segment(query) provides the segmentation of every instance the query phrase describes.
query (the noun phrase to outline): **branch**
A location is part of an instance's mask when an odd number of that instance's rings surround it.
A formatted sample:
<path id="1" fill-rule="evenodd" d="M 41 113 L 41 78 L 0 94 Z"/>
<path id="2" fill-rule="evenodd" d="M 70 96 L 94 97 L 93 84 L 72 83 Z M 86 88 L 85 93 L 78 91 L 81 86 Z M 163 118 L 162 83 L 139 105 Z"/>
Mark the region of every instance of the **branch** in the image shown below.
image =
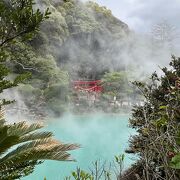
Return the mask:
<path id="1" fill-rule="evenodd" d="M 41 72 L 36 69 L 32 67 L 25 67 L 22 63 L 18 62 L 15 60 L 14 61 L 15 63 L 19 65 L 25 70 L 33 70 L 37 72 Z"/>
<path id="2" fill-rule="evenodd" d="M 6 39 L 2 42 L 1 41 L 0 47 L 1 47 L 5 44 L 20 36 L 22 36 L 22 35 L 30 32 L 26 30 L 27 31 L 23 31 L 16 35 Z"/>

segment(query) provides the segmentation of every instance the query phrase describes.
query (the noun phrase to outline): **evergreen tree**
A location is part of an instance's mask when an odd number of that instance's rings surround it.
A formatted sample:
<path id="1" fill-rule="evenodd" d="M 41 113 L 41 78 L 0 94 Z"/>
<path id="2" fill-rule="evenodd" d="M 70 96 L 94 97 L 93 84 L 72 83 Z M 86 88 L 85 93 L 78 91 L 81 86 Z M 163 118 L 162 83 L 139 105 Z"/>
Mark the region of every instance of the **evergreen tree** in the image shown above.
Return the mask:
<path id="1" fill-rule="evenodd" d="M 41 125 L 36 123 L 29 125 L 25 122 L 21 122 L 7 125 L 5 122 L 2 110 L 2 106 L 11 102 L 4 99 L 0 101 L 0 166 L 0 179 L 4 180 L 15 179 L 31 174 L 36 164 L 42 163 L 38 160 L 45 159 L 49 159 L 63 161 L 67 160 L 71 160 L 70 155 L 67 151 L 72 150 L 78 148 L 78 146 L 74 144 L 63 144 L 59 142 L 52 139 L 52 133 L 48 132 L 34 132 L 42 127 Z M 39 9 L 34 10 L 33 6 L 34 4 L 34 0 L 2 0 L 0 3 L 0 93 L 7 89 L 11 88 L 18 85 L 18 83 L 25 79 L 27 75 L 22 75 L 18 76 L 12 81 L 7 78 L 10 72 L 7 67 L 7 60 L 11 59 L 11 54 L 10 49 L 12 44 L 15 46 L 17 42 L 21 42 L 26 41 L 32 38 L 38 30 L 39 26 L 44 19 L 48 18 L 50 13 L 47 9 L 45 13 L 41 13 Z M 9 149 L 13 147 L 13 149 Z"/>
<path id="2" fill-rule="evenodd" d="M 4 89 L 5 90 L 18 85 L 18 83 L 22 81 L 27 76 L 21 75 L 22 76 L 18 76 L 12 81 L 8 80 L 9 70 L 6 65 L 6 61 L 10 58 L 10 54 L 9 49 L 12 44 L 16 44 L 17 41 L 26 41 L 32 38 L 38 30 L 39 27 L 42 21 L 47 18 L 50 14 L 48 10 L 48 8 L 43 15 L 43 13 L 41 13 L 39 9 L 35 10 L 33 9 L 34 1 L 35 0 L 2 0 L 0 3 L 0 93 L 2 93 Z M 0 106 L 10 103 L 11 102 L 4 99 L 0 101 Z"/>
<path id="3" fill-rule="evenodd" d="M 139 88 L 146 100 L 144 106 L 136 106 L 133 110 L 132 118 L 130 120 L 130 125 L 138 131 L 138 134 L 132 137 L 130 141 L 130 149 L 126 152 L 133 153 L 139 155 L 139 160 L 133 168 L 136 172 L 136 178 L 138 173 L 139 179 L 146 180 L 152 180 L 156 179 L 160 180 L 165 179 L 171 180 L 176 180 L 180 179 L 180 58 L 175 58 L 173 55 L 170 65 L 171 69 L 166 68 L 165 66 L 162 70 L 164 74 L 162 77 L 158 77 L 156 73 L 152 74 L 151 83 L 146 84 L 141 82 L 135 82 L 134 84 Z"/>

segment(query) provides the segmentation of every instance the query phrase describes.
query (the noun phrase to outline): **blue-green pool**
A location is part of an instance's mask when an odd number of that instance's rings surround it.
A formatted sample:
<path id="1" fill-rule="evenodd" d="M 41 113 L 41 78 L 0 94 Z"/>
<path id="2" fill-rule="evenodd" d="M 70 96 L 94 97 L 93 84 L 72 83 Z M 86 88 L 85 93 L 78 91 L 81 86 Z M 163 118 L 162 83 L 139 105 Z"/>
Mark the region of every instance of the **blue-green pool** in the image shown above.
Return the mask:
<path id="1" fill-rule="evenodd" d="M 59 119 L 49 122 L 46 128 L 50 131 L 54 132 L 55 138 L 67 143 L 76 143 L 81 144 L 81 148 L 76 150 L 71 153 L 73 157 L 78 161 L 76 162 L 67 162 L 47 161 L 40 165 L 36 167 L 34 172 L 29 176 L 22 179 L 25 180 L 43 180 L 45 176 L 49 180 L 63 180 L 65 176 L 68 176 L 77 166 L 83 168 L 81 169 L 87 170 L 91 165 L 93 161 L 97 160 L 108 161 L 113 161 L 114 155 L 118 155 L 125 152 L 124 151 L 128 146 L 128 142 L 129 136 L 135 133 L 132 129 L 128 128 L 128 120 L 129 116 L 125 115 L 109 114 L 93 114 L 89 115 L 83 115 L 79 116 L 75 115 L 67 115 Z M 132 163 L 133 159 L 129 155 L 125 155 L 125 167 L 127 167 Z"/>

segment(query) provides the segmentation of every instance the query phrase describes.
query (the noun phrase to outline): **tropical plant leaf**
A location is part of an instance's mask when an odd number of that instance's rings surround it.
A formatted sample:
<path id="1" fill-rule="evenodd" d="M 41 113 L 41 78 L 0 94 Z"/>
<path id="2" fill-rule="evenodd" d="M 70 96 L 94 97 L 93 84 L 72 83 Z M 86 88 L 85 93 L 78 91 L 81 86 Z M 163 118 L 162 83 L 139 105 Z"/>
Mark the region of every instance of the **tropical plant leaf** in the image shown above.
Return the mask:
<path id="1" fill-rule="evenodd" d="M 44 160 L 48 159 L 62 161 L 71 161 L 73 160 L 68 152 L 68 151 L 76 149 L 80 147 L 79 145 L 75 144 L 64 144 L 56 140 L 52 139 L 53 134 L 50 132 L 34 132 L 42 127 L 42 125 L 37 123 L 30 125 L 25 122 L 20 122 L 16 124 L 14 124 L 1 126 L 0 129 L 0 156 L 1 154 L 0 163 L 0 172 L 2 172 L 17 166 L 20 167 L 21 164 L 25 162 L 32 161 Z M 9 149 L 15 147 L 15 146 L 19 146 L 13 149 L 14 150 L 9 151 Z"/>
<path id="2" fill-rule="evenodd" d="M 8 151 L 8 149 L 15 145 L 16 145 L 16 144 L 18 141 L 19 137 L 17 136 L 10 136 L 6 138 L 0 145 L 1 149 L 0 147 L 0 153 L 1 155 L 7 151 Z"/>
<path id="3" fill-rule="evenodd" d="M 9 127 L 8 131 L 8 135 L 17 135 L 21 136 L 30 133 L 28 132 L 32 132 L 39 129 L 43 127 L 43 125 L 38 123 L 36 123 L 29 125 L 24 121 L 17 123 L 10 126 Z"/>
<path id="4" fill-rule="evenodd" d="M 179 153 L 175 155 L 172 159 L 170 163 L 170 167 L 176 169 L 180 169 L 180 153 Z"/>
<path id="5" fill-rule="evenodd" d="M 53 133 L 51 132 L 38 132 L 34 133 L 28 134 L 19 138 L 19 142 L 24 142 L 34 140 L 40 139 L 44 139 L 49 138 L 53 136 Z"/>

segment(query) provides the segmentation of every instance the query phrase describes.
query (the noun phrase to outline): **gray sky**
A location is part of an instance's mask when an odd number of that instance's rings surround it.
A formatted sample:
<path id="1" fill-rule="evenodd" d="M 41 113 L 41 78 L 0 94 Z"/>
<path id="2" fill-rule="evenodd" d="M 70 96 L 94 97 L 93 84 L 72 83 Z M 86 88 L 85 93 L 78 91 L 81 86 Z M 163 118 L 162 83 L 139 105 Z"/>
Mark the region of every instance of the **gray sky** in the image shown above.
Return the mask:
<path id="1" fill-rule="evenodd" d="M 105 6 L 109 9 L 111 9 L 112 13 L 121 20 L 128 24 L 129 27 L 133 30 L 140 32 L 145 32 L 145 33 L 149 32 L 152 25 L 157 23 L 163 20 L 167 20 L 169 24 L 175 25 L 179 30 L 180 26 L 180 0 L 93 0 L 100 4 Z"/>

